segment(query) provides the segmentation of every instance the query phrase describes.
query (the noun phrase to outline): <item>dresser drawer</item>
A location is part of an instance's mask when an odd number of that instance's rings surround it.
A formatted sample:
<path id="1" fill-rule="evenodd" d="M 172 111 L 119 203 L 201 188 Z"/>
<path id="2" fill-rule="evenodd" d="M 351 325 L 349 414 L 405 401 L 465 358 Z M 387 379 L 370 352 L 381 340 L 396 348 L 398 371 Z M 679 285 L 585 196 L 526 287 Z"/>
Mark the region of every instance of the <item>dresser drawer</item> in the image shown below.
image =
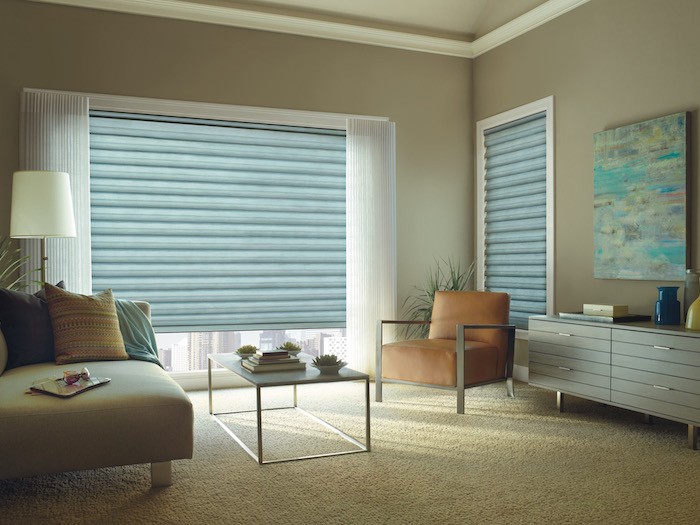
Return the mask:
<path id="1" fill-rule="evenodd" d="M 656 388 L 650 385 L 613 378 L 611 382 L 611 402 L 640 411 L 674 419 L 697 425 L 700 425 L 700 395 L 672 390 L 664 390 Z"/>
<path id="2" fill-rule="evenodd" d="M 529 355 L 531 363 L 534 363 L 556 367 L 566 371 L 587 372 L 608 377 L 610 373 L 610 367 L 609 362 L 598 362 L 573 358 L 568 355 L 564 355 L 551 353 L 542 353 L 531 350 Z M 609 354 L 607 354 L 607 360 L 609 360 Z"/>
<path id="3" fill-rule="evenodd" d="M 700 366 L 700 338 L 692 336 L 672 335 L 655 332 L 638 331 L 625 329 L 615 330 L 612 335 L 612 340 L 627 343 L 642 345 L 658 349 L 681 350 L 687 351 L 692 353 L 698 361 L 695 366 Z"/>
<path id="4" fill-rule="evenodd" d="M 692 351 L 661 345 L 659 341 L 650 341 L 648 340 L 644 343 L 632 343 L 613 340 L 612 345 L 612 351 L 613 355 L 624 355 L 644 359 L 674 363 L 700 368 L 700 351 Z"/>
<path id="5" fill-rule="evenodd" d="M 610 354 L 609 350 L 603 351 L 595 350 L 588 348 L 573 346 L 568 346 L 549 342 L 545 342 L 537 339 L 533 340 L 531 335 L 529 341 L 529 350 L 530 354 L 535 353 L 555 355 L 610 365 Z M 608 342 L 600 341 L 606 344 Z"/>
<path id="6" fill-rule="evenodd" d="M 652 392 L 659 392 L 663 394 L 661 397 L 666 400 L 666 391 L 675 392 L 682 392 L 700 396 L 700 381 L 677 376 L 643 370 L 613 366 L 611 374 L 612 378 L 629 381 L 652 387 L 656 386 Z M 691 401 L 696 398 L 688 398 Z M 700 401 L 700 397 L 696 400 Z"/>
<path id="7" fill-rule="evenodd" d="M 641 358 L 625 354 L 613 353 L 612 358 L 612 362 L 613 368 L 618 367 L 622 367 L 667 376 L 674 376 L 685 379 L 700 382 L 700 367 L 692 366 L 666 361 L 661 361 L 654 359 Z"/>
<path id="8" fill-rule="evenodd" d="M 544 332 L 562 335 L 564 337 L 577 337 L 589 339 L 600 339 L 609 341 L 611 337 L 611 329 L 606 327 L 591 326 L 582 324 L 549 321 L 531 318 L 529 321 L 529 331 L 531 335 L 533 331 Z"/>
<path id="9" fill-rule="evenodd" d="M 581 379 L 585 381 L 591 381 L 589 376 L 593 374 L 574 373 L 565 378 L 547 375 L 553 371 L 544 368 L 544 374 L 540 372 L 540 366 L 531 364 L 529 374 L 529 384 L 535 386 L 558 391 L 578 396 L 589 399 L 594 399 L 602 401 L 610 401 L 609 379 L 607 377 L 603 387 L 593 385 L 585 383 L 576 382 L 575 379 Z"/>
<path id="10" fill-rule="evenodd" d="M 529 348 L 543 347 L 548 344 L 550 348 L 562 347 L 562 351 L 573 352 L 568 349 L 582 349 L 609 354 L 610 350 L 610 341 L 601 339 L 591 338 L 587 338 L 575 335 L 569 335 L 565 333 L 554 333 L 548 332 L 530 331 L 529 336 Z"/>
<path id="11" fill-rule="evenodd" d="M 610 380 L 609 371 L 604 375 L 597 374 L 565 366 L 558 366 L 531 362 L 529 368 L 530 376 L 534 373 L 541 376 L 545 376 L 560 379 L 566 381 L 572 381 L 583 384 L 608 389 L 610 388 Z"/>

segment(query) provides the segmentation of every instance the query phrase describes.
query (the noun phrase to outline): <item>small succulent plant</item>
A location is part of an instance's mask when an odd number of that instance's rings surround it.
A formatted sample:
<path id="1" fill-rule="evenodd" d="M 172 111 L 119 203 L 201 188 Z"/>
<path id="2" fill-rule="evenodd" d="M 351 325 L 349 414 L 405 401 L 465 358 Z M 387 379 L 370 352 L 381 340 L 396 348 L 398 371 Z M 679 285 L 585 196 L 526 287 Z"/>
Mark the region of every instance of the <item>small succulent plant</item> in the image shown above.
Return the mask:
<path id="1" fill-rule="evenodd" d="M 287 341 L 281 345 L 277 347 L 278 350 L 295 351 L 301 351 L 301 347 L 298 345 L 290 341 Z"/>
<path id="2" fill-rule="evenodd" d="M 250 355 L 255 354 L 258 350 L 257 346 L 251 345 L 244 345 L 239 348 L 235 351 L 240 355 Z"/>
<path id="3" fill-rule="evenodd" d="M 336 356 L 332 354 L 325 355 L 319 356 L 314 359 L 312 363 L 317 366 L 330 366 L 341 365 L 341 364 L 345 365 L 345 363 Z"/>

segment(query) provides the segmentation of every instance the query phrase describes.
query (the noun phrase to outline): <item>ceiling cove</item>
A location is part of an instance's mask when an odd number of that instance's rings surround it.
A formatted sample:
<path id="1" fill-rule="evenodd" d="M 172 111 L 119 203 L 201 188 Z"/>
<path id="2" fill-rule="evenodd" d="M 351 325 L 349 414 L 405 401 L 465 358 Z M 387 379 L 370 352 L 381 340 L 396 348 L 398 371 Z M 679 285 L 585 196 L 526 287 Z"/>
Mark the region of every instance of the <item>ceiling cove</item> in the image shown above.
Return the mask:
<path id="1" fill-rule="evenodd" d="M 590 0 L 550 0 L 526 13 L 471 42 L 454 39 L 428 36 L 406 32 L 360 26 L 346 23 L 312 19 L 274 13 L 256 11 L 229 6 L 206 4 L 181 0 L 28 0 L 34 2 L 56 4 L 191 21 L 334 40 L 466 58 L 475 58 L 555 18 L 588 2 Z"/>

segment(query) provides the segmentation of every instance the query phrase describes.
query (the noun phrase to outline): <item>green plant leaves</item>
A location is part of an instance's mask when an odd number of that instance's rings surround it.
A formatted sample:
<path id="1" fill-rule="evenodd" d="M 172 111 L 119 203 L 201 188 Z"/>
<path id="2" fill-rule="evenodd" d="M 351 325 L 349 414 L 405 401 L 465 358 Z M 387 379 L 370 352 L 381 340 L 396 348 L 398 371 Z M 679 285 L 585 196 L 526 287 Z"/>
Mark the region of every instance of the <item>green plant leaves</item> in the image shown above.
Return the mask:
<path id="1" fill-rule="evenodd" d="M 473 282 L 476 264 L 474 260 L 467 268 L 463 268 L 460 262 L 455 262 L 450 259 L 435 259 L 435 267 L 429 269 L 424 284 L 419 287 L 415 287 L 416 293 L 407 297 L 402 306 L 405 312 L 405 319 L 412 321 L 430 321 L 432 314 L 435 292 L 439 290 L 468 290 L 473 289 Z M 404 329 L 406 339 L 427 338 L 429 330 L 429 325 L 408 325 Z"/>
<path id="2" fill-rule="evenodd" d="M 0 236 L 0 287 L 15 290 L 20 290 L 27 287 L 32 282 L 27 279 L 33 274 L 40 270 L 38 269 L 32 270 L 22 273 L 21 269 L 25 262 L 29 260 L 29 256 L 20 256 L 20 249 L 15 246 L 11 238 L 4 236 Z"/>

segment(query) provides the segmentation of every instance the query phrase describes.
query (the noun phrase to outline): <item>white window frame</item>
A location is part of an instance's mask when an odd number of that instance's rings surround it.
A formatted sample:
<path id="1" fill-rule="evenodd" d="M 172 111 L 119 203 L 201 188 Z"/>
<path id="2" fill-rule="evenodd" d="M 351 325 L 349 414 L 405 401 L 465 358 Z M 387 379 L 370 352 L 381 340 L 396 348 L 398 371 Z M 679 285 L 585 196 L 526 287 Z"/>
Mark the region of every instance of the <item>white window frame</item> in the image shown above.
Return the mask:
<path id="1" fill-rule="evenodd" d="M 24 92 L 58 93 L 88 97 L 88 109 L 123 112 L 176 116 L 209 119 L 334 129 L 347 131 L 349 121 L 356 119 L 389 122 L 389 117 L 308 111 L 208 103 L 91 93 L 30 88 L 24 88 Z M 207 370 L 199 371 L 170 373 L 170 376 L 186 390 L 202 389 L 207 387 Z M 213 379 L 215 388 L 225 388 L 233 386 L 246 386 L 245 381 L 232 374 L 227 374 L 222 370 L 215 370 Z M 392 227 L 395 233 L 395 222 Z M 396 277 L 394 274 L 394 287 Z"/>
<path id="2" fill-rule="evenodd" d="M 485 179 L 486 175 L 485 142 L 485 132 L 489 129 L 545 111 L 546 139 L 546 294 L 546 312 L 548 316 L 554 313 L 555 259 L 554 253 L 555 243 L 555 225 L 554 188 L 555 184 L 554 161 L 554 97 L 550 96 L 476 122 L 476 189 L 475 193 L 476 203 L 476 281 L 477 289 L 481 290 L 485 289 L 485 264 L 486 234 L 485 211 L 486 202 Z M 519 329 L 515 332 L 517 338 L 526 340 L 528 336 L 527 330 Z"/>

